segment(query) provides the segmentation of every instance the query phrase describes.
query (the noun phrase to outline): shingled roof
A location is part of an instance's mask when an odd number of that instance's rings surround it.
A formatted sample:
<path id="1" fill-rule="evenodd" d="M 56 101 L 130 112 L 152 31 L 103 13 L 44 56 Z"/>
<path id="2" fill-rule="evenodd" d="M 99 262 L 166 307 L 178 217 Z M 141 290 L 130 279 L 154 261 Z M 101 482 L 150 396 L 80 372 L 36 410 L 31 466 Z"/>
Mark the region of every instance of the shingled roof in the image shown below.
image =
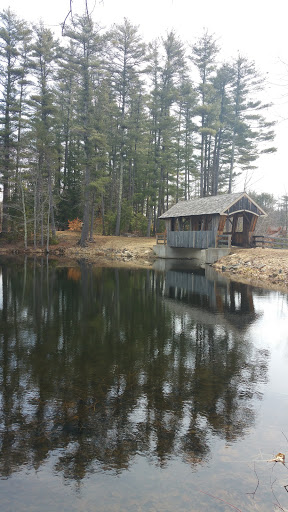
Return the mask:
<path id="1" fill-rule="evenodd" d="M 266 215 L 263 209 L 257 205 L 257 203 L 244 192 L 239 192 L 239 193 L 219 195 L 193 199 L 185 201 L 180 201 L 169 209 L 158 218 L 162 219 L 201 215 L 209 215 L 218 214 L 222 215 L 232 213 L 232 211 L 247 210 L 252 211 L 257 215 Z M 246 208 L 241 205 L 243 199 L 251 204 L 252 208 Z M 238 201 L 239 203 L 239 208 L 232 208 Z"/>

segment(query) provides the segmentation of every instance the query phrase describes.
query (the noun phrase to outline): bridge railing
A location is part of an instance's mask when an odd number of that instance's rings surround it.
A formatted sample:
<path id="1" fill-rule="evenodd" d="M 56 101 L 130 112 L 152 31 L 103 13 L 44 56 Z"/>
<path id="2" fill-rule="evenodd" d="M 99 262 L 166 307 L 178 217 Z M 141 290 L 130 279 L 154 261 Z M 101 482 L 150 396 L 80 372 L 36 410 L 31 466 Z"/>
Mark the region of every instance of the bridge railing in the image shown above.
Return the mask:
<path id="1" fill-rule="evenodd" d="M 224 247 L 231 248 L 231 243 L 232 235 L 230 234 L 217 234 L 215 243 L 215 247 Z"/>
<path id="2" fill-rule="evenodd" d="M 167 242 L 167 233 L 165 232 L 163 233 L 156 233 L 156 243 L 159 244 L 164 244 L 164 246 Z"/>

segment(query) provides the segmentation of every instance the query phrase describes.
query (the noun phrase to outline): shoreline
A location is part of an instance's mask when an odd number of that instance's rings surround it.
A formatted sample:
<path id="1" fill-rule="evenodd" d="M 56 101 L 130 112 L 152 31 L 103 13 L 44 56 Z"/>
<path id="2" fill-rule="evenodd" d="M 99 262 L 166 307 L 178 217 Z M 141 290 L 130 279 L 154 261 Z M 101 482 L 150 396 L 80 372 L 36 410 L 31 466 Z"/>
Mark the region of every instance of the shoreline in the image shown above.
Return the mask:
<path id="1" fill-rule="evenodd" d="M 156 244 L 156 238 L 152 238 L 128 236 L 112 236 L 94 235 L 93 240 L 86 243 L 86 247 L 82 248 L 77 244 L 80 238 L 80 233 L 77 232 L 61 231 L 57 233 L 57 244 L 49 246 L 49 252 L 47 252 L 46 247 L 39 247 L 35 248 L 30 245 L 26 250 L 22 243 L 14 243 L 0 242 L 0 256 L 8 256 L 15 257 L 19 256 L 36 257 L 48 257 L 54 260 L 56 259 L 60 262 L 68 262 L 71 264 L 84 260 L 92 264 L 100 266 L 120 266 L 143 267 L 151 267 L 156 258 L 152 246 Z"/>
<path id="2" fill-rule="evenodd" d="M 25 249 L 21 243 L 15 244 L 0 241 L 0 256 L 19 257 L 19 256 L 38 257 L 46 256 L 62 264 L 78 264 L 81 259 L 95 265 L 109 267 L 151 268 L 157 258 L 152 247 L 157 244 L 154 236 L 149 238 L 134 236 L 111 236 L 95 235 L 92 241 L 88 242 L 86 248 L 82 248 L 77 244 L 81 233 L 68 231 L 57 232 L 57 239 L 58 243 L 49 247 L 49 254 L 45 248 L 35 248 L 31 246 Z M 214 270 L 228 279 L 254 286 L 288 292 L 288 249 L 237 248 L 233 247 L 230 254 L 211 265 Z"/>

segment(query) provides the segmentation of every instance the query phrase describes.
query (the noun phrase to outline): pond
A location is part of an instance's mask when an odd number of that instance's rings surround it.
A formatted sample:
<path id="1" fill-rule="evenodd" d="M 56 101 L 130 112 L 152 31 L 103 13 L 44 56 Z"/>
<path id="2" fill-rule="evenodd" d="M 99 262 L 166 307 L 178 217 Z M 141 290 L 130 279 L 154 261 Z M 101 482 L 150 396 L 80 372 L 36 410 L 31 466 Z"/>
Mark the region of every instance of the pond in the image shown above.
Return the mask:
<path id="1" fill-rule="evenodd" d="M 227 281 L 213 273 L 213 269 L 182 268 L 175 262 L 163 270 L 100 268 L 81 262 L 78 266 L 62 268 L 44 259 L 6 261 L 2 258 L 0 265 L 1 370 L 0 377 L 0 475 L 1 512 L 49 512 L 53 510 L 96 512 L 162 512 L 226 511 L 230 510 L 270 512 L 288 507 L 288 466 L 272 460 L 278 452 L 285 454 L 288 450 L 288 295 Z"/>

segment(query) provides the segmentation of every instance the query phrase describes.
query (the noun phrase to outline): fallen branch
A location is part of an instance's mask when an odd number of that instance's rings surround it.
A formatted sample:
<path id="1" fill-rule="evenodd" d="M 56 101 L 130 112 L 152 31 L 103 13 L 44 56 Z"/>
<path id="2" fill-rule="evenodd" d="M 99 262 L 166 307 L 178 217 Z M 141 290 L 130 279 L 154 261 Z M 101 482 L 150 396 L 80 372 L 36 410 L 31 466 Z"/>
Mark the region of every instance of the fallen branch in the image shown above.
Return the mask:
<path id="1" fill-rule="evenodd" d="M 253 495 L 253 500 L 254 498 L 256 493 L 259 486 L 259 480 L 256 470 L 255 465 L 255 461 L 254 464 L 254 472 L 256 476 L 257 480 L 257 484 L 255 489 L 254 492 L 248 493 L 245 494 L 249 495 Z"/>
<path id="2" fill-rule="evenodd" d="M 216 499 L 226 504 L 232 508 L 238 511 L 238 512 L 242 512 L 242 511 L 233 505 L 226 501 L 211 494 L 201 490 L 198 491 L 206 495 Z"/>

